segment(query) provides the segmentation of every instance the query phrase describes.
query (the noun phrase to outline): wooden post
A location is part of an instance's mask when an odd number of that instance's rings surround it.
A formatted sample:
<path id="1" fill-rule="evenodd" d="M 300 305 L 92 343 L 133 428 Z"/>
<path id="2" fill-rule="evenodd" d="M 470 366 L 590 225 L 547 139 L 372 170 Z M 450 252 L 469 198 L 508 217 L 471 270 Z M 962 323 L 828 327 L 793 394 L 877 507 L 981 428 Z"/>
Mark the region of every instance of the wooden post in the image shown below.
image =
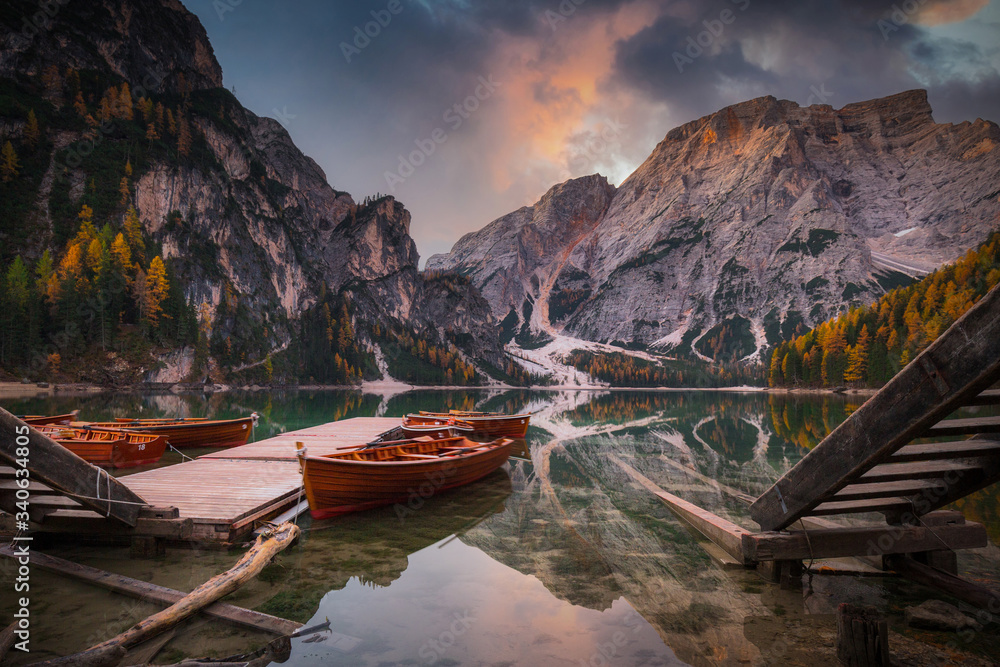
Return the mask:
<path id="1" fill-rule="evenodd" d="M 886 620 L 872 607 L 842 603 L 837 609 L 837 656 L 841 663 L 850 667 L 889 667 L 888 629 Z"/>
<path id="2" fill-rule="evenodd" d="M 130 552 L 130 558 L 137 559 L 150 558 L 165 555 L 166 551 L 166 541 L 162 538 L 151 536 L 133 536 L 131 539 Z"/>

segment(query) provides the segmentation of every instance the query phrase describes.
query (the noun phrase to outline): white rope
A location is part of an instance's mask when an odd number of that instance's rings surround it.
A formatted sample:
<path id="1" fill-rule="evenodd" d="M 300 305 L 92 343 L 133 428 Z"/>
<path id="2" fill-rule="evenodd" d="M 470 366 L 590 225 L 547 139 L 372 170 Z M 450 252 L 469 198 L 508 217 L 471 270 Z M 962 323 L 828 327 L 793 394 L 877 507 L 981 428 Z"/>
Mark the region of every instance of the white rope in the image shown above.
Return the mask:
<path id="1" fill-rule="evenodd" d="M 186 455 L 182 452 L 175 448 L 168 442 L 168 448 L 173 451 L 179 454 L 182 458 L 190 461 L 194 461 L 195 459 Z"/>
<path id="2" fill-rule="evenodd" d="M 95 488 L 96 500 L 101 501 L 106 500 L 108 503 L 106 514 L 106 518 L 110 517 L 111 507 L 111 485 L 110 476 L 106 471 L 101 468 L 97 467 L 97 474 Z M 100 482 L 102 473 L 105 475 L 106 479 L 107 498 L 103 500 L 100 496 Z"/>

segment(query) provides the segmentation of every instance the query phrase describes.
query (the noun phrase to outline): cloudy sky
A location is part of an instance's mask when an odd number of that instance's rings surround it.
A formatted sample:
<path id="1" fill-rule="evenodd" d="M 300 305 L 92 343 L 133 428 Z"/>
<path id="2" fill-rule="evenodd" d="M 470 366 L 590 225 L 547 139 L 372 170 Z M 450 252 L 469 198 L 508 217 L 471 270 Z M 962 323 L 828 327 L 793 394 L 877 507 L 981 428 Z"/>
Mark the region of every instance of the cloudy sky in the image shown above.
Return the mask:
<path id="1" fill-rule="evenodd" d="M 1000 122 L 1000 0 L 350 0 L 184 0 L 203 22 L 224 71 L 225 82 L 249 109 L 282 121 L 299 147 L 323 167 L 331 184 L 359 199 L 377 192 L 394 194 L 412 212 L 412 232 L 422 257 L 448 250 L 459 237 L 520 206 L 531 204 L 554 183 L 598 171 L 619 185 L 671 128 L 731 104 L 766 94 L 807 104 L 843 105 L 915 88 L 927 88 L 937 122 L 959 122 L 981 117 Z"/>

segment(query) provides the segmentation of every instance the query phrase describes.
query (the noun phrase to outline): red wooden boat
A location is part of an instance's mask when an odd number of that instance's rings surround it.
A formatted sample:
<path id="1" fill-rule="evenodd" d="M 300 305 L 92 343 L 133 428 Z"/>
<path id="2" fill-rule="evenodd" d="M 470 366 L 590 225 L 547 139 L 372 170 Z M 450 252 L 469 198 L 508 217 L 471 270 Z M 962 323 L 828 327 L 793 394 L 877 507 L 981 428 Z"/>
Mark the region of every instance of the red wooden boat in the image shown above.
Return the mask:
<path id="1" fill-rule="evenodd" d="M 175 448 L 212 447 L 225 448 L 246 444 L 255 423 L 256 416 L 229 420 L 208 420 L 202 419 L 180 420 L 161 419 L 143 420 L 129 420 L 110 422 L 82 422 L 72 424 L 80 427 L 122 429 L 134 432 L 152 434 L 165 436 L 169 444 Z"/>
<path id="2" fill-rule="evenodd" d="M 529 414 L 507 415 L 496 413 L 457 411 L 452 411 L 448 413 L 437 413 L 421 411 L 418 415 L 406 415 L 403 420 L 403 426 L 427 424 L 469 426 L 474 429 L 474 436 L 493 438 L 507 436 L 505 437 L 524 438 L 531 418 Z"/>
<path id="3" fill-rule="evenodd" d="M 85 460 L 95 465 L 108 468 L 126 468 L 155 463 L 160 460 L 167 446 L 167 439 L 160 435 L 146 434 L 114 429 L 87 429 L 50 426 L 43 426 L 38 429 L 46 435 Z"/>
<path id="4" fill-rule="evenodd" d="M 68 425 L 77 418 L 78 411 L 74 411 L 68 414 L 48 416 L 40 416 L 36 415 L 20 416 L 19 419 L 28 424 L 35 427 L 39 426 L 54 425 Z"/>
<path id="5" fill-rule="evenodd" d="M 485 444 L 459 437 L 436 440 L 428 439 L 411 440 L 382 446 L 357 449 L 321 456 L 302 456 L 304 484 L 312 518 L 319 519 L 396 503 L 407 503 L 414 495 L 422 500 L 438 492 L 471 483 L 486 476 L 504 464 L 510 455 L 513 440 L 504 438 Z"/>

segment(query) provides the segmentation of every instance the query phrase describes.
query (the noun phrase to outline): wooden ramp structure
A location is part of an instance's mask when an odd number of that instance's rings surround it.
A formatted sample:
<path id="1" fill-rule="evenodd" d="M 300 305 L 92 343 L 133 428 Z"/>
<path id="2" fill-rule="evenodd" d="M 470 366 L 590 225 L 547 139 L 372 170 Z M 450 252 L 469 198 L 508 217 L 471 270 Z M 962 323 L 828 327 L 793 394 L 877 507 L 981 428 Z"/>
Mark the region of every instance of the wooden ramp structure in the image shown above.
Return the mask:
<path id="1" fill-rule="evenodd" d="M 132 537 L 134 553 L 137 545 L 147 544 L 139 550 L 161 549 L 165 541 L 231 544 L 245 538 L 263 523 L 296 505 L 303 493 L 295 442 L 304 442 L 311 453 L 320 455 L 362 445 L 398 425 L 398 418 L 353 418 L 283 434 L 269 439 L 216 452 L 182 463 L 116 478 L 90 464 L 0 409 L 0 532 L 11 533 L 24 531 L 22 508 L 28 513 L 28 528 L 33 532 Z M 27 501 L 19 501 L 20 478 L 27 478 Z M 22 467 L 29 469 L 27 474 L 17 472 Z"/>
<path id="2" fill-rule="evenodd" d="M 762 532 L 752 532 L 667 494 L 657 494 L 672 510 L 746 566 L 770 564 L 767 569 L 775 580 L 793 577 L 805 560 L 851 556 L 870 559 L 881 567 L 940 588 L 974 605 L 1000 607 L 1000 596 L 957 578 L 956 550 L 987 546 L 986 530 L 981 525 L 967 522 L 960 512 L 940 510 L 955 501 L 1000 481 L 1000 416 L 955 418 L 953 413 L 962 408 L 1000 405 L 1000 390 L 993 388 L 1000 380 L 1000 289 L 998 285 L 750 505 L 749 513 Z M 838 515 L 869 515 L 881 512 L 885 522 L 849 526 L 826 519 Z"/>
<path id="3" fill-rule="evenodd" d="M 948 419 L 959 407 L 1000 405 L 1000 391 L 989 388 L 1000 380 L 1000 289 L 994 287 L 991 291 L 751 505 L 751 517 L 768 531 L 784 529 L 803 517 L 882 512 L 890 523 L 919 523 L 920 517 L 1000 480 L 1000 417 Z M 947 438 L 942 442 L 911 444 L 919 438 Z"/>

